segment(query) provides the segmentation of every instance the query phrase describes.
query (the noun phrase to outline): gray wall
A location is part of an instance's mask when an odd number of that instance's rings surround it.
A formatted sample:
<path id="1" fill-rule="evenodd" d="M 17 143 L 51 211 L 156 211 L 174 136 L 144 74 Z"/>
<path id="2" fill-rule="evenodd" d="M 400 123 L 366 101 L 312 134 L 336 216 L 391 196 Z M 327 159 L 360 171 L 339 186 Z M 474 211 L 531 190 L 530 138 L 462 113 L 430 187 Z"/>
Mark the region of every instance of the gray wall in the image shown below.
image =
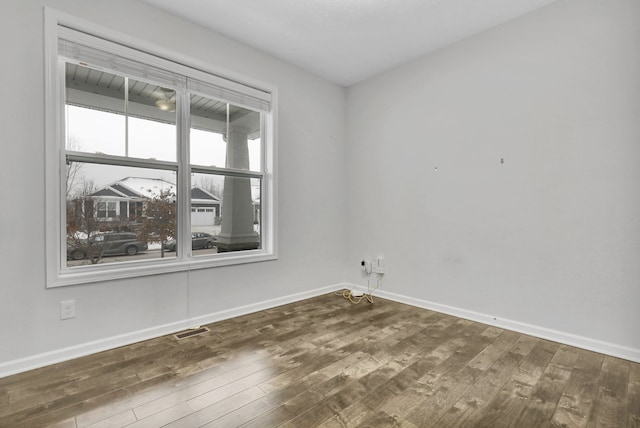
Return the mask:
<path id="1" fill-rule="evenodd" d="M 348 245 L 349 281 L 365 284 L 357 265 L 362 257 L 386 256 L 387 270 L 382 289 L 407 297 L 553 331 L 630 348 L 640 357 L 640 191 L 640 3 L 636 0 L 565 0 L 371 79 L 348 89 Z"/>

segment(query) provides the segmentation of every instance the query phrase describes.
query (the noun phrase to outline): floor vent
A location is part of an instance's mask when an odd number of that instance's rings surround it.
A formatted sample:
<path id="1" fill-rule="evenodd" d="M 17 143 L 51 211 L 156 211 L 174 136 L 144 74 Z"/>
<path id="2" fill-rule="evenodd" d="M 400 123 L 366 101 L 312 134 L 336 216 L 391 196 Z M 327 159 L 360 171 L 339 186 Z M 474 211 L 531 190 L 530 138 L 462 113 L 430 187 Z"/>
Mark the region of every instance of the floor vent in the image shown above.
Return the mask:
<path id="1" fill-rule="evenodd" d="M 191 329 L 178 333 L 174 334 L 175 339 L 182 339 L 195 336 L 206 332 L 210 331 L 209 328 L 205 327 L 200 327 L 192 329 Z"/>

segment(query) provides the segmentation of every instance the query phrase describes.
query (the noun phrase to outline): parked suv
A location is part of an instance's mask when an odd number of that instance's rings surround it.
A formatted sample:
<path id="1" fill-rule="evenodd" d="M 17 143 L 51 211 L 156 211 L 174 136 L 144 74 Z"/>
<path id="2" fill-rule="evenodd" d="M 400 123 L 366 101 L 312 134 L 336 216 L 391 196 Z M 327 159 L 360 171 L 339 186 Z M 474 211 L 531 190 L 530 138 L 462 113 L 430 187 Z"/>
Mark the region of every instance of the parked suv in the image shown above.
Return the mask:
<path id="1" fill-rule="evenodd" d="M 136 234 L 129 232 L 111 232 L 96 235 L 88 239 L 77 242 L 68 243 L 67 248 L 67 258 L 77 260 L 83 259 L 89 257 L 93 258 L 108 255 L 118 255 L 123 254 L 130 255 L 134 255 L 141 251 L 147 250 L 148 247 L 146 243 L 138 241 Z"/>

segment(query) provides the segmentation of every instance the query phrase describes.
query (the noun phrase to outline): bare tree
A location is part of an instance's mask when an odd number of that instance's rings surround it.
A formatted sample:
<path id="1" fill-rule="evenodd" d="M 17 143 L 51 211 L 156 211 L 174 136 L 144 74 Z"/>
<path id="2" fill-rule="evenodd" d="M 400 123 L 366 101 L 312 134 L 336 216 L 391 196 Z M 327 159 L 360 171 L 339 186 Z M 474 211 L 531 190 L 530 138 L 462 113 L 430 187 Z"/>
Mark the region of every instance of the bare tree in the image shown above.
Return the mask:
<path id="1" fill-rule="evenodd" d="M 77 185 L 78 175 L 83 166 L 83 164 L 79 162 L 67 161 L 66 166 L 66 195 L 67 199 L 73 194 L 73 190 L 75 189 Z"/>
<path id="2" fill-rule="evenodd" d="M 67 208 L 66 229 L 68 258 L 77 259 L 87 258 L 93 264 L 98 263 L 102 258 L 105 249 L 104 242 L 99 239 L 95 239 L 97 234 L 104 226 L 104 222 L 97 217 L 96 207 L 100 201 L 91 195 L 95 192 L 95 187 L 92 180 L 83 180 L 78 185 L 80 189 L 74 198 L 67 196 Z"/>
<path id="3" fill-rule="evenodd" d="M 197 186 L 206 191 L 221 199 L 223 191 L 223 186 L 222 177 L 215 177 L 217 178 L 210 177 L 205 178 L 201 178 L 198 182 Z"/>
<path id="4" fill-rule="evenodd" d="M 138 233 L 138 239 L 142 242 L 160 242 L 161 252 L 161 257 L 164 257 L 164 248 L 163 243 L 168 239 L 176 237 L 176 215 L 175 194 L 169 189 L 160 192 L 160 194 L 146 202 L 146 205 Z"/>
<path id="5" fill-rule="evenodd" d="M 83 177 L 79 174 L 84 164 L 80 162 L 76 162 L 67 160 L 66 165 L 66 195 L 67 199 L 74 194 L 74 189 L 83 183 L 78 182 Z M 69 150 L 79 150 L 80 144 L 74 136 L 70 136 L 69 141 L 67 148 Z"/>

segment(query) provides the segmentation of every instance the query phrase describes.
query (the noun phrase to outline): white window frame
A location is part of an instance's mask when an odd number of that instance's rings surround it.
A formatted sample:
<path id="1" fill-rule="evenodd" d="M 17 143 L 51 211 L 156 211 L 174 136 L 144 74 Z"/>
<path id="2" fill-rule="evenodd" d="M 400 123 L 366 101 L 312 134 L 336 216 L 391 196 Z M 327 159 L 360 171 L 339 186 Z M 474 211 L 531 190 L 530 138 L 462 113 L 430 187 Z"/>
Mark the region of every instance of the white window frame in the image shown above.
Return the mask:
<path id="1" fill-rule="evenodd" d="M 46 287 L 54 287 L 90 283 L 142 276 L 264 261 L 277 259 L 277 195 L 276 158 L 277 88 L 225 71 L 218 70 L 210 64 L 144 41 L 135 39 L 76 17 L 45 7 L 45 215 Z M 261 249 L 192 257 L 190 239 L 180 239 L 190 235 L 190 169 L 188 152 L 189 114 L 189 105 L 184 91 L 183 102 L 178 105 L 178 129 L 180 176 L 178 182 L 178 223 L 177 232 L 181 250 L 176 258 L 112 263 L 89 266 L 66 267 L 66 202 L 64 188 L 65 145 L 63 116 L 64 112 L 64 73 L 59 65 L 58 38 L 71 39 L 75 35 L 83 41 L 90 40 L 100 45 L 96 49 L 108 49 L 112 53 L 196 80 L 201 86 L 217 88 L 220 92 L 218 96 L 234 105 L 236 101 L 225 98 L 225 89 L 234 94 L 266 93 L 270 95 L 270 110 L 263 113 L 262 142 L 262 173 L 252 175 L 261 179 Z M 228 173 L 234 171 L 224 168 L 211 172 Z M 136 166 L 136 161 L 132 159 L 131 166 Z M 92 155 L 86 154 L 88 161 Z"/>

